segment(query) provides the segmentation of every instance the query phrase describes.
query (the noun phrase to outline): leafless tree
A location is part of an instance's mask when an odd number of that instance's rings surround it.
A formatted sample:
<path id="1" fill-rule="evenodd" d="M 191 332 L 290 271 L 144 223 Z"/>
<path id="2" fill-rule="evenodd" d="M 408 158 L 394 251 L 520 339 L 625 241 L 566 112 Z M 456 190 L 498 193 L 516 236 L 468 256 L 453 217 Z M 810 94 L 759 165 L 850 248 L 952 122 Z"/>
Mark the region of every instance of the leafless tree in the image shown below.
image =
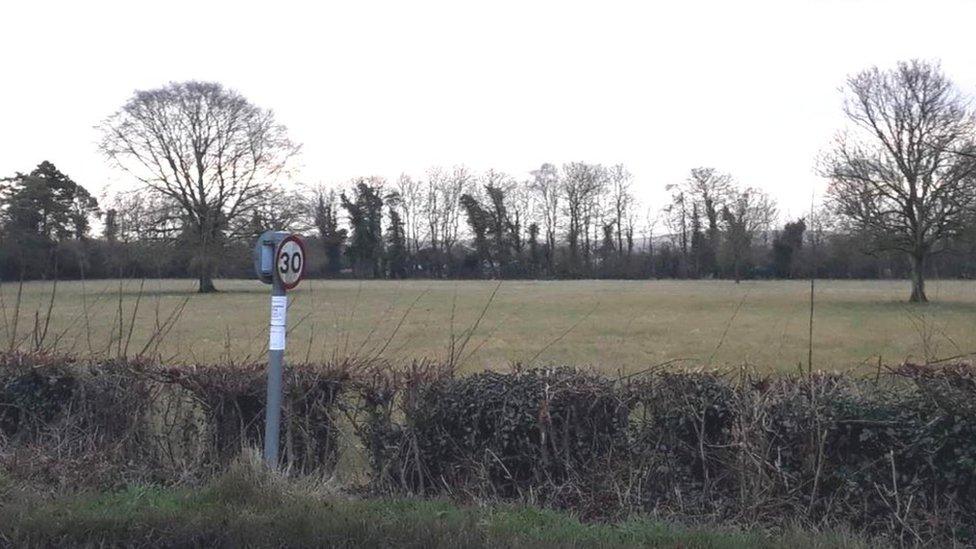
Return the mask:
<path id="1" fill-rule="evenodd" d="M 633 176 L 621 163 L 611 167 L 608 172 L 608 176 L 610 184 L 610 206 L 615 226 L 616 248 L 619 255 L 624 255 L 626 246 L 626 250 L 632 250 L 633 229 L 632 224 L 632 207 L 635 200 L 631 190 Z"/>
<path id="2" fill-rule="evenodd" d="M 569 225 L 567 235 L 570 258 L 570 267 L 577 270 L 580 266 L 580 256 L 582 255 L 583 264 L 589 268 L 591 243 L 590 234 L 596 211 L 595 202 L 605 182 L 605 169 L 600 164 L 589 164 L 582 162 L 573 162 L 563 165 L 562 193 L 565 200 L 565 210 Z"/>
<path id="3" fill-rule="evenodd" d="M 537 197 L 541 208 L 546 240 L 546 263 L 551 275 L 554 268 L 556 241 L 559 221 L 560 203 L 560 178 L 558 169 L 555 165 L 547 163 L 542 165 L 539 169 L 532 172 L 531 188 Z"/>
<path id="4" fill-rule="evenodd" d="M 230 222 L 228 228 L 233 235 L 250 239 L 257 237 L 266 230 L 286 230 L 304 232 L 314 229 L 313 215 L 310 215 L 310 206 L 314 206 L 314 200 L 309 200 L 310 196 L 317 197 L 317 193 L 310 194 L 296 189 L 285 189 L 276 187 L 268 190 L 264 200 L 255 203 L 251 210 L 250 217 L 238 216 Z"/>
<path id="5" fill-rule="evenodd" d="M 681 276 L 687 276 L 689 239 L 688 238 L 688 226 L 689 218 L 688 207 L 689 201 L 686 196 L 685 190 L 679 185 L 675 184 L 666 185 L 666 190 L 671 192 L 671 202 L 662 209 L 662 217 L 669 233 L 672 247 L 679 249 L 681 261 L 679 268 Z"/>
<path id="6" fill-rule="evenodd" d="M 442 231 L 441 226 L 443 216 L 442 212 L 441 197 L 440 189 L 445 185 L 445 176 L 442 170 L 438 167 L 433 167 L 427 170 L 426 188 L 424 189 L 423 212 L 427 226 L 427 239 L 432 249 L 436 252 L 439 248 L 439 237 Z"/>
<path id="7" fill-rule="evenodd" d="M 751 251 L 754 238 L 760 233 L 769 229 L 776 216 L 776 207 L 774 202 L 765 192 L 752 188 L 746 188 L 740 191 L 732 190 L 726 205 L 722 207 L 721 215 L 724 222 L 727 251 L 736 283 L 740 282 L 742 275 L 742 270 Z"/>
<path id="8" fill-rule="evenodd" d="M 844 111 L 852 127 L 837 137 L 835 145 L 823 160 L 821 171 L 830 181 L 829 194 L 839 213 L 853 222 L 868 238 L 876 251 L 889 250 L 906 253 L 912 265 L 912 302 L 927 302 L 924 282 L 926 262 L 930 255 L 942 251 L 946 240 L 960 233 L 976 202 L 976 147 L 974 143 L 974 116 L 970 105 L 936 63 L 913 60 L 900 63 L 893 69 L 883 71 L 875 67 L 851 76 L 847 83 Z"/>
<path id="9" fill-rule="evenodd" d="M 443 256 L 444 260 L 449 258 L 457 241 L 460 228 L 461 212 L 460 197 L 472 187 L 473 175 L 466 166 L 455 166 L 449 173 L 435 166 L 427 171 L 427 185 L 424 193 L 425 197 L 424 214 L 427 223 L 428 237 L 432 250 Z"/>
<path id="10" fill-rule="evenodd" d="M 441 191 L 444 207 L 444 214 L 441 241 L 444 245 L 445 251 L 450 255 L 453 247 L 457 241 L 460 225 L 461 211 L 459 199 L 461 195 L 470 189 L 474 179 L 473 175 L 467 167 L 462 165 L 454 167 L 446 179 L 445 184 Z"/>
<path id="11" fill-rule="evenodd" d="M 173 200 L 182 210 L 185 233 L 195 242 L 200 292 L 216 291 L 212 281 L 216 265 L 212 257 L 239 217 L 247 216 L 268 197 L 268 192 L 299 148 L 288 139 L 285 127 L 277 122 L 272 112 L 253 105 L 237 92 L 216 83 L 191 81 L 171 84 L 161 88 L 136 92 L 120 110 L 101 123 L 102 140 L 99 147 L 111 161 L 141 181 L 148 190 Z"/>
<path id="12" fill-rule="evenodd" d="M 169 241 L 179 235 L 181 228 L 181 209 L 176 202 L 162 195 L 150 195 L 134 192 L 116 194 L 108 207 L 116 212 L 115 217 L 116 230 L 115 239 L 123 243 Z"/>
<path id="13" fill-rule="evenodd" d="M 395 191 L 399 198 L 398 203 L 400 209 L 407 241 L 407 254 L 416 254 L 420 248 L 420 217 L 423 206 L 423 193 L 420 181 L 414 179 L 407 174 L 401 174 L 395 185 Z"/>

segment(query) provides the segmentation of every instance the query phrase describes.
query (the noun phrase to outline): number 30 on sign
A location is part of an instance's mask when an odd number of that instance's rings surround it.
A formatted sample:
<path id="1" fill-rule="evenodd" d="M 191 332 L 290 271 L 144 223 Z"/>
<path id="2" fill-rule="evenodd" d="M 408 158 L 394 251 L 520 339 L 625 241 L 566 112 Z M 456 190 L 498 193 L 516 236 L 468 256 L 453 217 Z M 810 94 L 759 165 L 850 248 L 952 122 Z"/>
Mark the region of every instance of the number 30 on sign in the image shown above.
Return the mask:
<path id="1" fill-rule="evenodd" d="M 284 238 L 278 246 L 276 254 L 276 274 L 286 290 L 290 290 L 296 287 L 303 277 L 305 268 L 305 251 L 304 242 L 296 235 L 292 234 Z"/>

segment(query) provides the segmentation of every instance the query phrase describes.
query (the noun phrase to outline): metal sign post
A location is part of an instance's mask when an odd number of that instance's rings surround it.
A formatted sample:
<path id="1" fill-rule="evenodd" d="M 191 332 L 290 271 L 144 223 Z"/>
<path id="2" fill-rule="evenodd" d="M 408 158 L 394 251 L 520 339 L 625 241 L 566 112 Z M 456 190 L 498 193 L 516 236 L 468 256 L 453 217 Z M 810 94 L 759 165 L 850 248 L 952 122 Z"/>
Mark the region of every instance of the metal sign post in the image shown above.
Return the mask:
<path id="1" fill-rule="evenodd" d="M 267 231 L 261 235 L 254 249 L 254 264 L 258 278 L 264 282 L 272 285 L 271 308 L 269 327 L 269 346 L 265 436 L 263 457 L 268 468 L 276 468 L 278 464 L 278 456 L 282 395 L 283 363 L 287 331 L 287 291 L 296 287 L 301 280 L 305 269 L 305 252 L 304 243 L 298 235 L 277 231 Z"/>

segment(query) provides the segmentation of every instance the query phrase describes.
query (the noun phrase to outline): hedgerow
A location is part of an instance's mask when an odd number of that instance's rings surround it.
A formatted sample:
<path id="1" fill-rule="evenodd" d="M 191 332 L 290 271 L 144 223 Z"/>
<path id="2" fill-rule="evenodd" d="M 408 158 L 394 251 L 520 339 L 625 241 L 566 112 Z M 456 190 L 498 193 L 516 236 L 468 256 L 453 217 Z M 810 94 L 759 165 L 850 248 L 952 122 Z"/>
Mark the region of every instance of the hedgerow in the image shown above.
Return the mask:
<path id="1" fill-rule="evenodd" d="M 526 501 L 575 511 L 581 518 L 607 520 L 639 513 L 773 525 L 786 520 L 814 525 L 843 524 L 905 542 L 976 541 L 976 369 L 963 363 L 945 366 L 903 365 L 878 378 L 820 375 L 767 378 L 740 372 L 651 372 L 620 379 L 566 367 L 457 375 L 449 365 L 420 361 L 402 366 L 348 362 L 288 367 L 282 441 L 282 465 L 292 474 L 331 473 L 343 451 L 356 451 L 343 429 L 358 436 L 368 466 L 368 489 L 385 494 L 446 495 L 460 499 Z M 196 483 L 225 469 L 243 449 L 263 445 L 264 367 L 257 364 L 174 367 L 118 361 L 76 361 L 54 355 L 0 354 L 0 467 L 6 476 L 61 488 L 120 486 L 136 481 Z"/>
<path id="2" fill-rule="evenodd" d="M 63 486 L 119 486 L 138 480 L 173 482 L 202 479 L 224 469 L 246 448 L 263 446 L 265 388 L 263 367 L 253 364 L 238 364 L 174 367 L 114 361 L 79 361 L 43 355 L 0 354 L 0 457 L 4 466 L 20 476 Z M 300 474 L 332 468 L 338 456 L 337 406 L 350 376 L 346 365 L 296 365 L 287 372 L 280 454 L 283 467 Z"/>

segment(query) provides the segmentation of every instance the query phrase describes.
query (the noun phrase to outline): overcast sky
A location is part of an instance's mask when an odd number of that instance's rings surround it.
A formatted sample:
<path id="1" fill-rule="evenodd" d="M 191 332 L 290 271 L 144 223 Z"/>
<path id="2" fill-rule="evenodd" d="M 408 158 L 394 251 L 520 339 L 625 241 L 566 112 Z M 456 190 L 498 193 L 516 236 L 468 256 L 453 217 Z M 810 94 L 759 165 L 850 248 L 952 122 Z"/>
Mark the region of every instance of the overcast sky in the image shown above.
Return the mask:
<path id="1" fill-rule="evenodd" d="M 693 166 L 712 166 L 732 174 L 740 183 L 764 188 L 778 198 L 783 215 L 803 215 L 812 193 L 825 187 L 813 171 L 814 158 L 842 125 L 840 88 L 849 72 L 913 57 L 936 59 L 965 92 L 976 92 L 976 49 L 972 34 L 976 5 L 972 2 L 816 1 L 726 2 L 503 2 L 245 2 L 239 1 L 87 2 L 0 1 L 0 176 L 28 170 L 45 158 L 97 194 L 133 183 L 107 165 L 96 149 L 96 124 L 121 106 L 133 91 L 187 79 L 216 80 L 241 92 L 257 105 L 273 109 L 302 147 L 300 177 L 307 183 L 337 183 L 358 175 L 378 174 L 393 179 L 403 172 L 421 176 L 429 165 L 465 164 L 478 171 L 493 167 L 521 178 L 544 162 L 582 161 L 626 164 L 634 174 L 639 195 L 654 206 L 662 205 L 664 185 L 682 180 Z"/>

